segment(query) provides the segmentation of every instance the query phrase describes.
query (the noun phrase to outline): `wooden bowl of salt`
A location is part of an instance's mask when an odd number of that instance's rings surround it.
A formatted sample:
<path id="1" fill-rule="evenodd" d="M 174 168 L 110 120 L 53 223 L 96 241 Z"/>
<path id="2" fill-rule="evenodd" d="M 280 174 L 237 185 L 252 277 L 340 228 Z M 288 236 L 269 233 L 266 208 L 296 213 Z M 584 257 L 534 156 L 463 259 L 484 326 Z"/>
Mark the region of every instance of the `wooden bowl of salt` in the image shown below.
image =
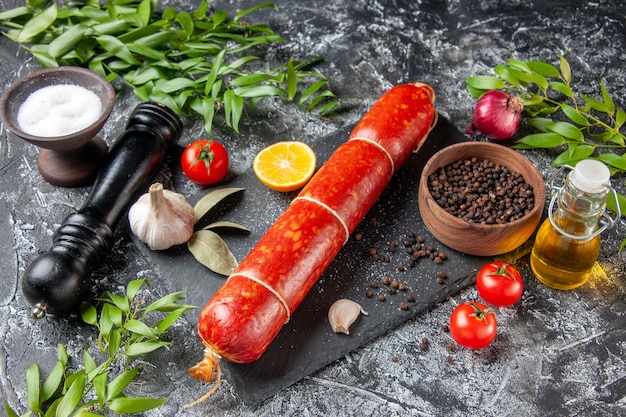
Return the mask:
<path id="1" fill-rule="evenodd" d="M 66 186 L 80 186 L 88 184 L 93 181 L 107 153 L 107 145 L 97 134 L 105 124 L 115 104 L 115 90 L 105 78 L 94 72 L 80 67 L 63 66 L 40 70 L 24 76 L 9 87 L 0 98 L 0 119 L 9 131 L 18 137 L 41 148 L 38 158 L 38 168 L 44 179 L 55 185 Z"/>

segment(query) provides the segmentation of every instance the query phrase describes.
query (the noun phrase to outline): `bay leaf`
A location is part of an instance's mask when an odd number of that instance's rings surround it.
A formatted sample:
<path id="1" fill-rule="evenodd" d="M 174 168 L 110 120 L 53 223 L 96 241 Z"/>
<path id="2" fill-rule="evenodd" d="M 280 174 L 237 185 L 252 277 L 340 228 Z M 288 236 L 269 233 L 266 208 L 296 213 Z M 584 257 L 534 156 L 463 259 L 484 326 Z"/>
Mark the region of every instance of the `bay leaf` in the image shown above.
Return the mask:
<path id="1" fill-rule="evenodd" d="M 204 196 L 194 205 L 194 209 L 196 217 L 196 223 L 208 214 L 211 209 L 212 209 L 220 202 L 225 198 L 233 194 L 244 190 L 244 188 L 222 188 L 211 191 Z"/>
<path id="2" fill-rule="evenodd" d="M 233 222 L 227 221 L 219 221 L 210 224 L 204 227 L 203 230 L 207 230 L 219 228 L 230 228 L 237 229 L 249 232 L 250 230 L 246 227 Z"/>
<path id="3" fill-rule="evenodd" d="M 238 264 L 237 260 L 221 237 L 215 232 L 208 230 L 201 230 L 194 233 L 187 242 L 188 248 L 195 258 L 202 264 L 216 273 L 227 276 L 234 272 Z"/>

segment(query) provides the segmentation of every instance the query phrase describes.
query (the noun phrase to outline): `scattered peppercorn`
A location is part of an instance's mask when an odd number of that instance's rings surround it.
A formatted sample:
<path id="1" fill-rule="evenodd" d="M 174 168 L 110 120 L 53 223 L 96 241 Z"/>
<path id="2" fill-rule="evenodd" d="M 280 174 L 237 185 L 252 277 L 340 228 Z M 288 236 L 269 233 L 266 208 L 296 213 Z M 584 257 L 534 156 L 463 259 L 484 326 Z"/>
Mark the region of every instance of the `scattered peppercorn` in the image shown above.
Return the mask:
<path id="1" fill-rule="evenodd" d="M 354 234 L 354 239 L 358 241 L 360 241 L 362 238 L 362 233 L 358 232 Z"/>
<path id="2" fill-rule="evenodd" d="M 393 363 L 394 362 L 398 362 L 399 359 L 398 358 L 396 355 L 393 355 L 391 359 Z"/>
<path id="3" fill-rule="evenodd" d="M 369 285 L 370 288 L 377 288 L 378 286 L 378 285 L 377 281 L 373 279 L 374 280 L 370 280 Z"/>
<path id="4" fill-rule="evenodd" d="M 390 285 L 391 281 L 389 277 L 387 276 L 383 276 L 381 280 L 381 282 L 385 285 Z"/>
<path id="5" fill-rule="evenodd" d="M 405 302 L 400 302 L 399 306 L 401 310 L 406 311 L 409 309 L 409 305 Z"/>
<path id="6" fill-rule="evenodd" d="M 445 333 L 449 333 L 450 331 L 449 325 L 448 324 L 444 324 L 443 326 L 442 324 L 442 331 Z"/>
<path id="7" fill-rule="evenodd" d="M 454 342 L 449 342 L 447 346 L 448 351 L 451 352 L 456 352 L 457 348 L 456 344 L 452 343 Z"/>
<path id="8" fill-rule="evenodd" d="M 372 290 L 368 289 L 366 292 L 366 296 L 369 298 L 372 298 L 374 294 Z"/>
<path id="9" fill-rule="evenodd" d="M 454 360 L 452 356 L 450 355 L 449 354 L 446 358 L 446 362 L 450 364 L 453 364 L 454 362 Z"/>
<path id="10" fill-rule="evenodd" d="M 379 294 L 378 296 L 378 300 L 382 302 L 386 300 L 386 298 L 384 294 Z"/>
<path id="11" fill-rule="evenodd" d="M 411 303 L 415 302 L 415 299 L 413 295 L 411 294 L 407 294 L 406 296 L 406 300 Z"/>

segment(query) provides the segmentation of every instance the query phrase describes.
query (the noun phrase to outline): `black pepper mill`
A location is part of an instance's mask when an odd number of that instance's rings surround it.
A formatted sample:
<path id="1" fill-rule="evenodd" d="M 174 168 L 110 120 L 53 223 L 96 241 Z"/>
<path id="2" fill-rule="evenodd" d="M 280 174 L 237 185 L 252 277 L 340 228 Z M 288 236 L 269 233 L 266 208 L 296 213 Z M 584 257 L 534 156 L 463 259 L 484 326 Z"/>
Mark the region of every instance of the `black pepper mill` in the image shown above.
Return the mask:
<path id="1" fill-rule="evenodd" d="M 79 211 L 68 216 L 54 234 L 52 248 L 38 257 L 25 272 L 22 281 L 22 291 L 33 307 L 32 313 L 35 318 L 43 318 L 45 314 L 62 315 L 73 312 L 89 294 L 91 285 L 90 273 L 103 261 L 113 244 L 114 229 L 121 218 L 155 178 L 162 164 L 168 146 L 177 140 L 182 132 L 182 122 L 171 110 L 154 103 L 142 103 L 135 108 L 128 121 L 125 130 L 112 146 L 107 156 L 107 160 L 98 175 L 88 198 Z"/>

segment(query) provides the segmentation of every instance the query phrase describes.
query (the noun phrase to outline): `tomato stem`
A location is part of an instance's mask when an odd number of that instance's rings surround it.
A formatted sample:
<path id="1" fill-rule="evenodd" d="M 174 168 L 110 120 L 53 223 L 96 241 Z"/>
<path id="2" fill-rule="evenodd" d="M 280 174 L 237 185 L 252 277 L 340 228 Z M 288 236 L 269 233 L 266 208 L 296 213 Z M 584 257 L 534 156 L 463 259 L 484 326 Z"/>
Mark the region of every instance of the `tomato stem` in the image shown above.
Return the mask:
<path id="1" fill-rule="evenodd" d="M 471 302 L 467 303 L 473 308 L 475 312 L 469 315 L 470 317 L 474 317 L 478 320 L 486 320 L 486 316 L 491 313 L 492 314 L 493 314 L 493 310 L 492 309 L 488 307 L 484 310 L 475 304 Z"/>
<path id="2" fill-rule="evenodd" d="M 491 266 L 497 270 L 489 274 L 489 276 L 501 276 L 506 278 L 509 279 L 515 280 L 514 276 L 509 269 L 509 264 L 505 263 L 500 266 L 498 264 L 492 263 Z"/>
<path id="3" fill-rule="evenodd" d="M 214 142 L 210 139 L 205 146 L 200 150 L 198 156 L 194 161 L 192 165 L 193 167 L 197 163 L 202 161 L 205 165 L 208 174 L 210 174 L 210 170 L 211 164 L 215 157 L 214 153 L 210 150 L 211 144 Z"/>

